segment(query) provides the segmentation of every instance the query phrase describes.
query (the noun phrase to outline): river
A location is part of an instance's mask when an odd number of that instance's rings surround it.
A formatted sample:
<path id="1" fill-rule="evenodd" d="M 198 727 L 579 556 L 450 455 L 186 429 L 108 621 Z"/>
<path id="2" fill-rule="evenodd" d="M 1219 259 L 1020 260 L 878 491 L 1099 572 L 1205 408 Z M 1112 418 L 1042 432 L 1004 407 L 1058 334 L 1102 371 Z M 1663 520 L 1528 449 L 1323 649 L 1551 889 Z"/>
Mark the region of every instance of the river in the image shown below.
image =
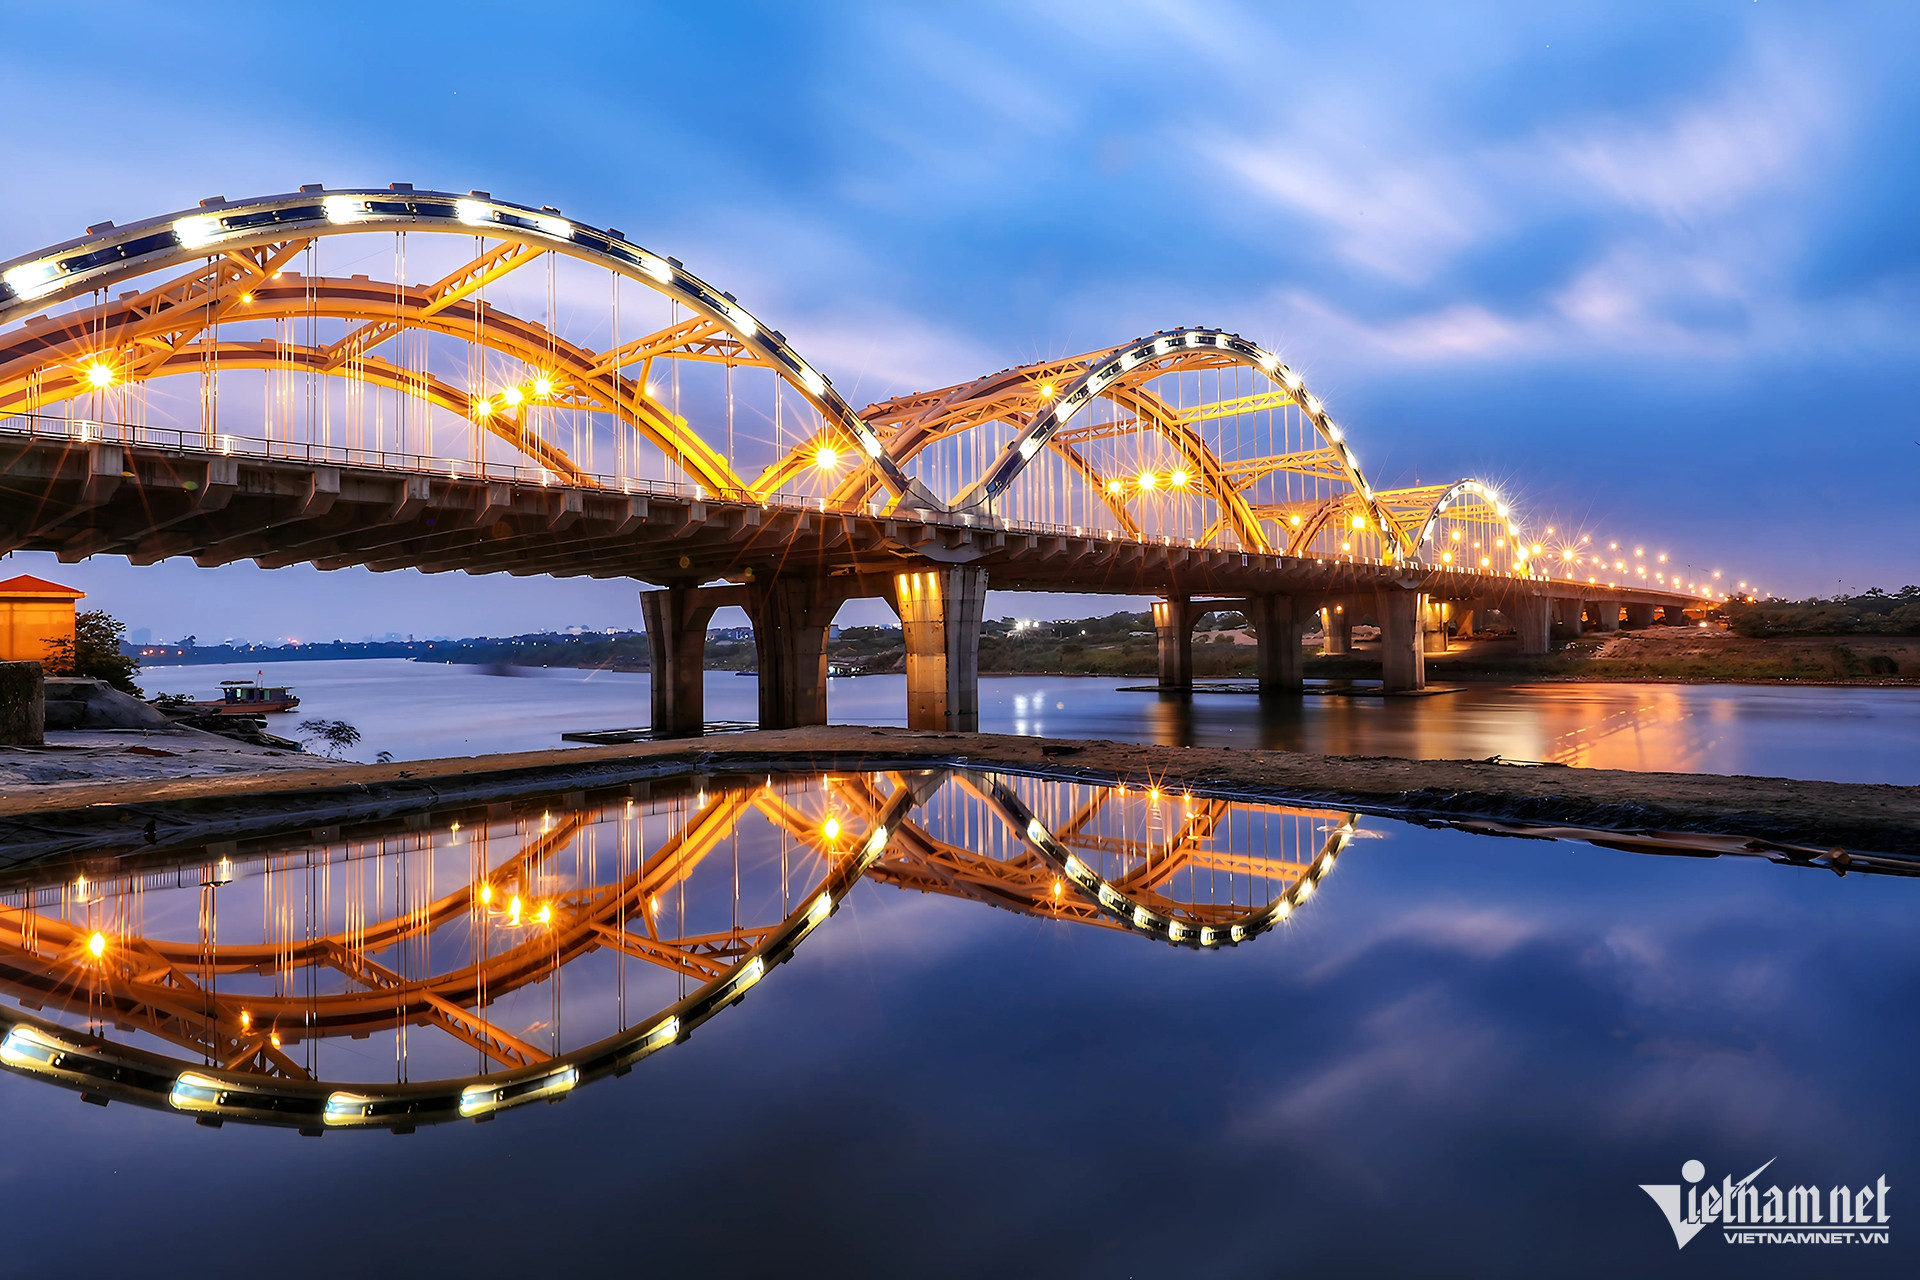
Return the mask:
<path id="1" fill-rule="evenodd" d="M 1140 679 L 1021 676 L 981 679 L 981 729 L 1013 734 L 1435 759 L 1503 759 L 1634 770 L 1702 772 L 1909 785 L 1920 782 L 1920 688 L 1564 683 L 1466 685 L 1461 691 L 1420 697 L 1316 695 L 1267 703 L 1249 694 L 1198 693 L 1188 700 L 1126 690 Z M 271 663 L 263 678 L 295 685 L 303 706 L 271 724 L 281 734 L 308 716 L 347 720 L 365 735 L 355 758 L 417 759 L 563 746 L 562 732 L 644 726 L 650 721 L 647 674 L 531 668 L 506 677 L 475 666 L 375 660 Z M 829 718 L 836 723 L 904 725 L 905 676 L 877 675 L 832 680 L 829 689 Z M 709 721 L 753 722 L 757 713 L 757 680 L 726 671 L 706 675 L 706 710 Z M 210 666 L 148 668 L 141 678 L 147 693 L 184 692 L 211 697 L 222 678 L 253 677 L 256 671 Z"/>

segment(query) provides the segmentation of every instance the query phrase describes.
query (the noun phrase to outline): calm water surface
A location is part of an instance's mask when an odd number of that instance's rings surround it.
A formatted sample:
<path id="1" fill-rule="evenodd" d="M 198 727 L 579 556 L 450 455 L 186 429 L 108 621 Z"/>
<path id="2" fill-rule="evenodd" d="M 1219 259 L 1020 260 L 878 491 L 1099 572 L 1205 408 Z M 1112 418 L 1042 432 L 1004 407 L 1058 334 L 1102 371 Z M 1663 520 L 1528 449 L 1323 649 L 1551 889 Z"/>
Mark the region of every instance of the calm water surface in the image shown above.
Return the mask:
<path id="1" fill-rule="evenodd" d="M 161 1275 L 480 1274 L 1266 1276 L 1293 1275 L 1912 1275 L 1915 1001 L 1920 994 L 1916 880 L 1478 836 L 1369 819 L 1003 777 L 893 774 L 660 783 L 635 796 L 541 801 L 230 852 L 210 950 L 226 968 L 193 992 L 166 975 L 200 973 L 204 852 L 132 871 L 101 864 L 81 891 L 66 871 L 0 883 L 0 990 L 50 1019 L 197 1064 L 193 1035 L 220 1034 L 266 1061 L 261 1023 L 283 1033 L 283 1073 L 374 1084 L 470 1078 L 489 1062 L 430 1017 L 397 1033 L 393 1005 L 422 982 L 465 1009 L 459 974 L 493 965 L 487 1020 L 539 1053 L 647 1027 L 807 905 L 882 823 L 889 849 L 738 1006 L 721 1008 L 689 1039 L 546 1104 L 410 1134 L 328 1131 L 322 1140 L 118 1103 L 100 1109 L 31 1076 L 0 1073 L 0 1194 L 11 1223 L 6 1274 L 90 1269 Z M 1642 1184 L 1676 1183 L 1687 1159 L 1735 1179 L 1772 1158 L 1762 1184 L 1891 1184 L 1889 1246 L 1741 1247 L 1709 1229 L 1682 1251 Z M 1235 947 L 1177 948 L 1119 924 L 1133 904 L 1198 928 L 1270 918 L 1284 901 L 1286 919 Z M 1026 841 L 1028 811 L 1100 881 L 1055 893 L 1068 865 Z M 149 998 L 174 1011 L 173 1040 L 105 1026 Z M 325 1014 L 333 1034 L 301 1038 L 301 1019 Z M 225 1021 L 193 1022 L 221 999 Z"/>
<path id="2" fill-rule="evenodd" d="M 983 731 L 1359 755 L 1554 761 L 1594 767 L 1720 773 L 1905 784 L 1920 783 L 1920 689 L 1640 684 L 1468 685 L 1462 692 L 1418 698 L 1310 697 L 1268 705 L 1249 695 L 1198 694 L 1188 700 L 1120 690 L 1138 679 L 1009 677 L 981 680 Z M 365 733 L 360 759 L 386 749 L 403 760 L 557 746 L 562 731 L 647 725 L 650 715 L 648 675 L 544 669 L 518 678 L 486 674 L 482 668 L 394 660 L 274 663 L 267 675 L 296 686 L 304 702 L 298 713 L 274 720 L 284 733 L 303 716 L 347 719 Z M 830 718 L 837 723 L 904 725 L 904 676 L 867 676 L 830 682 Z M 706 678 L 708 719 L 751 722 L 757 716 L 757 680 L 711 671 Z M 219 680 L 255 672 L 205 666 L 148 669 L 142 679 L 148 691 L 214 695 Z"/>

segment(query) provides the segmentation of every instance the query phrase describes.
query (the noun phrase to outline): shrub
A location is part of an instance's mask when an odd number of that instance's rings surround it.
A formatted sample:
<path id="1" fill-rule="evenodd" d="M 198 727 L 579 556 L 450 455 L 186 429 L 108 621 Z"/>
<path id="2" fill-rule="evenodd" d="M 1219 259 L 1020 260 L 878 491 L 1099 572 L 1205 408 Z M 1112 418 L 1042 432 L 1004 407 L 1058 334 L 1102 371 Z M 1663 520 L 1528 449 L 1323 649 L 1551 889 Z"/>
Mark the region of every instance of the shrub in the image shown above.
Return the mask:
<path id="1" fill-rule="evenodd" d="M 104 611 L 90 610 L 76 614 L 74 636 L 57 638 L 47 642 L 47 657 L 43 664 L 46 674 L 100 679 L 115 689 L 137 696 L 142 692 L 132 677 L 139 671 L 139 660 L 122 652 L 121 644 L 125 629 L 123 624 Z"/>

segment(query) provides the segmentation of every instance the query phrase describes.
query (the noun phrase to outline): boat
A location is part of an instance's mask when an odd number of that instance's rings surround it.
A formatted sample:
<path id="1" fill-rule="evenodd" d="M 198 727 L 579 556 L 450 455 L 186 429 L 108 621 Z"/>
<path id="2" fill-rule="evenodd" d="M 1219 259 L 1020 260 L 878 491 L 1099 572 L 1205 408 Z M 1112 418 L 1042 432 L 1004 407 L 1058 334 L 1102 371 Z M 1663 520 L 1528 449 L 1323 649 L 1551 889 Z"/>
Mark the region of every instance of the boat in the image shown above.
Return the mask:
<path id="1" fill-rule="evenodd" d="M 290 711 L 300 705 L 300 699 L 292 693 L 292 687 L 260 684 L 252 680 L 240 679 L 221 681 L 222 698 L 218 700 L 193 702 L 193 706 L 205 709 L 216 714 L 245 715 Z"/>

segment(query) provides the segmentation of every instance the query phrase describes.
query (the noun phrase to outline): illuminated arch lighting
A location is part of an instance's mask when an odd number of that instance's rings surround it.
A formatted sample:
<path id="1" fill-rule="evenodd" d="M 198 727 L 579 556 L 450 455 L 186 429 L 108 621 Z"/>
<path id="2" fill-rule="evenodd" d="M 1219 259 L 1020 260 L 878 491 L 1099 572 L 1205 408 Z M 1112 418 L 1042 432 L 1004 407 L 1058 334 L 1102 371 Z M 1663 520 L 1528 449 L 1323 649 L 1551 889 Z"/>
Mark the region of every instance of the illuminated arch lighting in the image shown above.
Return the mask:
<path id="1" fill-rule="evenodd" d="M 896 466 L 873 429 L 791 345 L 755 320 L 744 308 L 670 258 L 642 248 L 616 232 L 591 227 L 546 208 L 537 209 L 477 195 L 395 189 L 308 190 L 295 194 L 225 202 L 110 229 L 76 242 L 0 262 L 0 325 L 30 308 L 46 307 L 127 279 L 229 253 L 297 239 L 389 229 L 486 235 L 601 265 L 674 300 L 723 327 L 849 438 L 894 496 L 940 505 Z M 722 460 L 723 474 L 704 478 L 718 487 L 742 487 Z"/>

